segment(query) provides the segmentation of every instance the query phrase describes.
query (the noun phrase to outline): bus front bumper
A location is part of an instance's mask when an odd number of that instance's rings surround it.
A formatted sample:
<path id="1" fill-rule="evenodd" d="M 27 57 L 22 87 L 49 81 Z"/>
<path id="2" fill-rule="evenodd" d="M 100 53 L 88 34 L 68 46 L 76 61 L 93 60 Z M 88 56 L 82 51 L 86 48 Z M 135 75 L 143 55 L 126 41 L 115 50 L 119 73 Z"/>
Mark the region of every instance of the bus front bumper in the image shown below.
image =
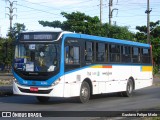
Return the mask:
<path id="1" fill-rule="evenodd" d="M 61 84 L 59 84 L 55 86 L 46 87 L 36 86 L 25 86 L 18 84 L 15 82 L 13 82 L 13 94 L 20 95 L 24 95 L 35 96 L 39 96 L 54 97 L 63 97 L 63 85 Z"/>

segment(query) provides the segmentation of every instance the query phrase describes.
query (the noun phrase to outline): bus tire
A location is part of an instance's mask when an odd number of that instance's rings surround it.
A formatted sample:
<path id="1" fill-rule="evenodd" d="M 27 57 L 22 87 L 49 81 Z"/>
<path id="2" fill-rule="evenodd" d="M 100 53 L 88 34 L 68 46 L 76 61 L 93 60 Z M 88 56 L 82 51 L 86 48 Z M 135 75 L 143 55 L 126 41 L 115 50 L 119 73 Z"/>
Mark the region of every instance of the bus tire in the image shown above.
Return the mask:
<path id="1" fill-rule="evenodd" d="M 49 98 L 49 97 L 37 96 L 37 100 L 41 103 L 45 103 L 48 102 Z"/>
<path id="2" fill-rule="evenodd" d="M 122 95 L 125 97 L 131 97 L 133 94 L 134 87 L 133 82 L 130 78 L 127 83 L 126 90 L 127 91 L 122 92 Z"/>
<path id="3" fill-rule="evenodd" d="M 90 97 L 90 88 L 89 84 L 85 81 L 84 80 L 81 86 L 80 91 L 79 102 L 82 103 L 87 103 L 89 101 Z"/>

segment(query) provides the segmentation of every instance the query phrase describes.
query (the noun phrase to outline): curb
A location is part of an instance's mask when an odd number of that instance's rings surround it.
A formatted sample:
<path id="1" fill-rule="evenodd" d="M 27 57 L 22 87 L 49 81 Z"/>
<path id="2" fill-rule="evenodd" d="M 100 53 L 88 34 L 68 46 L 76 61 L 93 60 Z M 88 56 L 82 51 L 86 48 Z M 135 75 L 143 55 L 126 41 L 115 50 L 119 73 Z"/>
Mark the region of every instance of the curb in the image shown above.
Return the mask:
<path id="1" fill-rule="evenodd" d="M 0 76 L 13 76 L 13 74 L 11 73 L 0 73 Z"/>

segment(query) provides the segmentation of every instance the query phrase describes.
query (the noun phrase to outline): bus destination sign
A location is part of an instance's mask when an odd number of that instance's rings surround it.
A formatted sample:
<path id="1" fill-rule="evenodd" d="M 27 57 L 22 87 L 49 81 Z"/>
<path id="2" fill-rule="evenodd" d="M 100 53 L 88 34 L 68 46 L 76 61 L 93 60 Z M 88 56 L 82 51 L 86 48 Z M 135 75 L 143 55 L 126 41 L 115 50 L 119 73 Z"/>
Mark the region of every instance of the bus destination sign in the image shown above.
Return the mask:
<path id="1" fill-rule="evenodd" d="M 52 39 L 52 35 L 51 34 L 37 35 L 31 35 L 27 34 L 23 36 L 24 38 L 22 39 L 27 40 L 31 39 L 36 40 L 43 40 L 41 39 L 46 40 L 51 40 Z"/>
<path id="2" fill-rule="evenodd" d="M 58 39 L 58 37 L 59 33 L 22 33 L 20 36 L 20 40 L 23 41 L 49 41 Z"/>

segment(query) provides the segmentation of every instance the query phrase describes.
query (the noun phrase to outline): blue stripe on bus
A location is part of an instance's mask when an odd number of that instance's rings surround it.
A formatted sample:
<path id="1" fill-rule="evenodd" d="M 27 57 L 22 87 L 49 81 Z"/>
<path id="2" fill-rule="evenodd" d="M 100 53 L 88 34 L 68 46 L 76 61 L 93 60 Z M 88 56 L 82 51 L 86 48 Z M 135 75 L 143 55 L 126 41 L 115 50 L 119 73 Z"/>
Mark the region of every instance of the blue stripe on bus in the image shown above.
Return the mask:
<path id="1" fill-rule="evenodd" d="M 68 33 L 63 35 L 65 35 L 65 37 L 74 37 L 78 38 L 87 39 L 93 40 L 106 42 L 113 43 L 121 44 L 128 45 L 136 46 L 143 47 L 150 47 L 150 44 L 141 43 L 128 40 L 123 40 L 119 39 L 109 38 L 97 36 L 95 36 L 83 34 L 70 33 L 69 35 Z"/>
<path id="2" fill-rule="evenodd" d="M 148 44 L 136 42 L 131 41 L 127 40 L 123 40 L 111 38 L 109 38 L 94 36 L 86 35 L 82 34 L 81 37 L 81 38 L 92 39 L 102 41 L 113 43 L 121 44 L 130 45 L 137 46 L 146 47 L 150 47 L 150 45 Z"/>

